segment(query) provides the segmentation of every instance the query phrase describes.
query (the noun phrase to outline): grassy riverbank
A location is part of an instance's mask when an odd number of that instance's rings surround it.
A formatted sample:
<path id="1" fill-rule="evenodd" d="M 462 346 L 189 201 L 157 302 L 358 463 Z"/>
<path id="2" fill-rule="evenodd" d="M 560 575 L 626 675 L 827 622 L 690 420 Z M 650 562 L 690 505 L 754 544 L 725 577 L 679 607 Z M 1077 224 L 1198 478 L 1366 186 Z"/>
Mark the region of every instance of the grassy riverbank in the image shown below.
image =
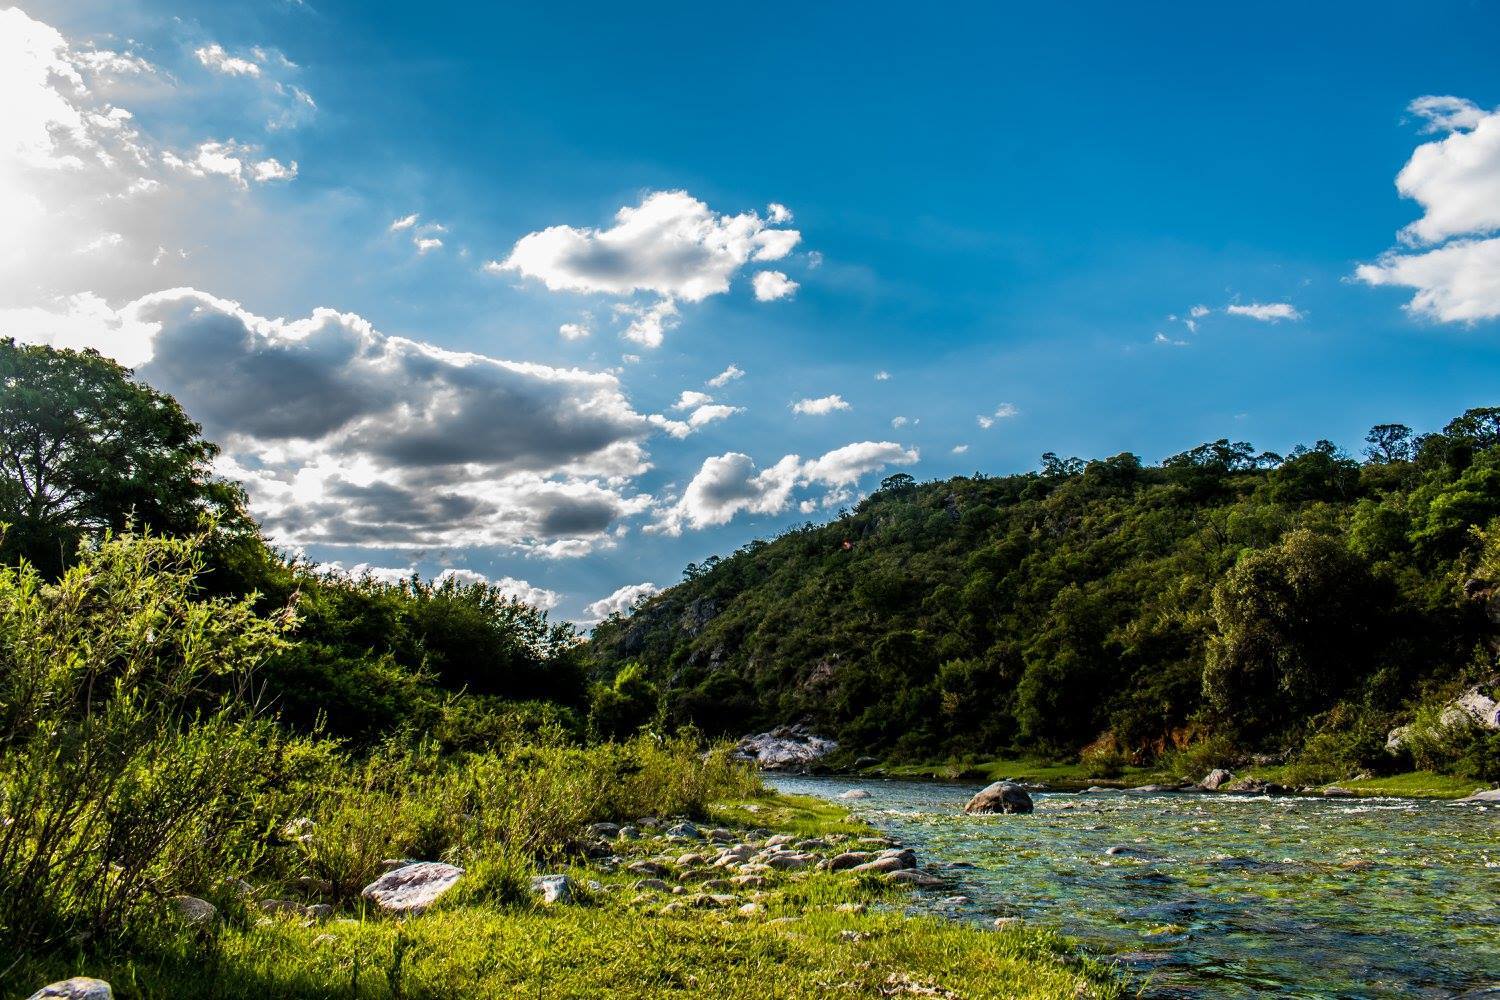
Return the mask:
<path id="1" fill-rule="evenodd" d="M 484 888 L 460 886 L 424 915 L 395 920 L 353 903 L 325 922 L 226 908 L 224 921 L 204 931 L 163 923 L 154 931 L 154 947 L 129 954 L 85 959 L 56 955 L 23 963 L 6 981 L 39 983 L 80 974 L 107 979 L 122 998 L 400 997 L 617 997 L 810 998 L 830 996 L 1118 997 L 1121 987 L 1104 967 L 1080 958 L 1055 933 L 1016 927 L 995 931 L 935 918 L 903 916 L 905 889 L 874 873 L 777 871 L 730 903 L 706 903 L 689 865 L 671 863 L 671 889 L 640 891 L 640 879 L 621 864 L 575 862 L 546 869 L 567 874 L 581 887 L 575 904 L 547 906 L 529 898 L 492 898 Z M 845 844 L 875 833 L 834 805 L 805 797 L 761 795 L 708 805 L 705 821 Z M 695 848 L 651 835 L 618 846 L 627 859 L 678 854 Z"/>
<path id="2" fill-rule="evenodd" d="M 1042 784 L 1056 791 L 1077 791 L 1094 786 L 1123 788 L 1185 780 L 1179 772 L 1149 767 L 1127 766 L 1104 776 L 1079 761 L 1049 761 L 1041 758 L 1017 757 L 981 761 L 878 765 L 859 770 L 856 776 L 932 780 L 990 782 L 1003 779 Z M 1487 785 L 1483 782 L 1429 771 L 1413 771 L 1383 776 L 1342 780 L 1313 786 L 1320 789 L 1330 784 L 1368 795 L 1458 800 Z M 1235 773 L 1239 776 L 1292 785 L 1295 775 L 1280 767 L 1251 767 Z"/>

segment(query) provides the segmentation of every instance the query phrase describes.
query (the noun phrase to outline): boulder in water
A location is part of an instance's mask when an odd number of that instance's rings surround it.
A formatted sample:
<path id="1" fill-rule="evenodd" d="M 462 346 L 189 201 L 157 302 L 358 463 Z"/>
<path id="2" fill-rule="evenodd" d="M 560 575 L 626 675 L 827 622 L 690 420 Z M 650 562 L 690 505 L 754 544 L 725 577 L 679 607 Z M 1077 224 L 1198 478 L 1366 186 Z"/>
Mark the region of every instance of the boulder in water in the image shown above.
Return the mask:
<path id="1" fill-rule="evenodd" d="M 1199 783 L 1202 788 L 1211 791 L 1217 791 L 1225 784 L 1234 780 L 1234 774 L 1226 769 L 1214 768 Z"/>
<path id="2" fill-rule="evenodd" d="M 964 808 L 964 812 L 970 814 L 1024 814 L 1033 812 L 1034 805 L 1030 796 L 1021 786 L 1011 782 L 997 781 L 975 794 Z"/>
<path id="3" fill-rule="evenodd" d="M 856 788 L 841 793 L 838 797 L 843 800 L 854 800 L 865 799 L 871 797 L 871 793 L 864 789 Z"/>
<path id="4" fill-rule="evenodd" d="M 1500 804 L 1500 789 L 1493 788 L 1479 790 L 1470 795 L 1457 801 L 1470 802 L 1488 802 Z"/>

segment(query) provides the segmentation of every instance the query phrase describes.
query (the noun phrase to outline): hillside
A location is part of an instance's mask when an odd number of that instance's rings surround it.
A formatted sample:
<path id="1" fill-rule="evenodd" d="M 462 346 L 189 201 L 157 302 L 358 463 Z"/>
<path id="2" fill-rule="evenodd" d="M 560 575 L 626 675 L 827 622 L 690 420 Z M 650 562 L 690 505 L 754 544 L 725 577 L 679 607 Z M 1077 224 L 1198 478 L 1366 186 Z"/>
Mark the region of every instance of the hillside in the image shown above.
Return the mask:
<path id="1" fill-rule="evenodd" d="M 596 678 L 608 686 L 622 724 L 653 712 L 726 735 L 802 719 L 839 738 L 846 752 L 912 760 L 1029 751 L 1056 754 L 1125 752 L 1139 761 L 1194 744 L 1327 761 L 1333 767 L 1386 767 L 1386 733 L 1494 669 L 1484 602 L 1490 584 L 1481 529 L 1500 513 L 1500 409 L 1470 410 L 1437 433 L 1417 435 L 1399 424 L 1376 427 L 1362 463 L 1323 442 L 1282 457 L 1221 439 L 1147 467 L 1130 453 L 1089 462 L 1046 455 L 1038 473 L 917 483 L 900 474 L 829 524 L 803 526 L 687 569 L 682 582 L 597 627 L 589 651 Z M 1476 735 L 1451 733 L 1425 764 L 1492 772 L 1494 748 Z"/>

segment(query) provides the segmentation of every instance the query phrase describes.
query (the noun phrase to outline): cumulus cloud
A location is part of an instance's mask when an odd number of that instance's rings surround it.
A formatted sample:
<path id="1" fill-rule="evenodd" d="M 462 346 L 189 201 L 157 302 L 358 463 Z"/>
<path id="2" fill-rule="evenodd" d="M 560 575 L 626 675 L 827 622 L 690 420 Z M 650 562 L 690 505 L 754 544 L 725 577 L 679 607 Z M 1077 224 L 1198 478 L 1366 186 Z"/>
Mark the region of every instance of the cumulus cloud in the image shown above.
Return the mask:
<path id="1" fill-rule="evenodd" d="M 785 205 L 773 202 L 768 205 L 767 210 L 767 215 L 770 222 L 774 224 L 784 224 L 793 221 L 793 214 Z"/>
<path id="2" fill-rule="evenodd" d="M 874 378 L 877 381 L 885 381 L 890 380 L 892 376 L 888 371 L 880 370 L 875 373 Z"/>
<path id="3" fill-rule="evenodd" d="M 966 453 L 969 449 L 969 444 L 960 444 L 954 446 L 951 450 L 952 453 L 956 455 Z"/>
<path id="4" fill-rule="evenodd" d="M 521 237 L 504 260 L 488 261 L 484 269 L 498 273 L 511 272 L 541 281 L 549 290 L 626 297 L 654 295 L 654 301 L 629 305 L 617 314 L 628 321 L 625 337 L 648 346 L 659 346 L 663 332 L 675 325 L 677 301 L 696 302 L 728 291 L 733 278 L 749 263 L 775 261 L 786 257 L 801 240 L 799 231 L 776 227 L 790 219 L 767 219 L 752 211 L 731 216 L 714 214 L 705 203 L 683 191 L 666 191 L 649 194 L 638 206 L 620 208 L 610 227 L 598 228 L 558 225 Z"/>
<path id="5" fill-rule="evenodd" d="M 910 422 L 908 417 L 899 415 L 891 419 L 891 425 L 893 429 L 898 429 L 905 426 Z"/>
<path id="6" fill-rule="evenodd" d="M 629 480 L 649 468 L 642 443 L 652 424 L 632 408 L 614 375 L 446 351 L 426 343 L 382 334 L 357 315 L 322 308 L 301 319 L 268 319 L 200 291 L 177 288 L 143 297 L 116 311 L 92 296 L 63 302 L 48 323 L 35 314 L 10 328 L 23 339 L 99 348 L 113 354 L 123 341 L 142 378 L 176 397 L 225 449 L 220 471 L 245 483 L 257 514 L 275 539 L 289 543 L 377 547 L 498 545 L 545 555 L 577 555 L 611 543 L 610 529 L 651 505 L 650 497 L 628 493 Z"/>
<path id="7" fill-rule="evenodd" d="M 1397 234 L 1402 248 L 1392 248 L 1375 261 L 1356 267 L 1355 278 L 1371 285 L 1399 286 L 1416 290 L 1406 307 L 1412 314 L 1446 322 L 1469 322 L 1500 317 L 1500 240 L 1492 236 L 1500 227 L 1500 110 L 1487 110 L 1459 97 L 1428 95 L 1413 101 L 1408 110 L 1425 121 L 1424 132 L 1444 134 L 1442 138 L 1419 145 L 1396 177 L 1397 192 L 1417 202 L 1424 214 Z"/>
<path id="8" fill-rule="evenodd" d="M 291 81 L 299 67 L 278 51 L 257 47 L 239 54 L 232 54 L 219 43 L 210 42 L 193 50 L 197 61 L 212 73 L 229 78 L 239 78 L 255 88 L 259 95 L 259 111 L 264 116 L 266 127 L 273 130 L 297 127 L 309 120 L 317 106 L 311 95 Z"/>
<path id="9" fill-rule="evenodd" d="M 420 213 L 413 213 L 396 219 L 388 226 L 388 233 L 409 233 L 412 246 L 416 249 L 419 256 L 443 247 L 443 240 L 437 235 L 447 231 L 447 226 L 437 222 L 421 222 Z"/>
<path id="10" fill-rule="evenodd" d="M 774 301 L 792 296 L 799 287 L 799 283 L 790 280 L 784 272 L 767 270 L 756 273 L 753 280 L 754 297 L 759 301 Z"/>
<path id="11" fill-rule="evenodd" d="M 1230 315 L 1243 316 L 1262 322 L 1297 321 L 1303 319 L 1303 314 L 1290 303 L 1267 303 L 1233 304 L 1226 306 L 1225 312 Z"/>
<path id="12" fill-rule="evenodd" d="M 740 412 L 744 408 L 715 403 L 708 394 L 691 390 L 684 390 L 672 408 L 676 410 L 692 410 L 685 420 L 674 420 L 658 415 L 651 415 L 650 421 L 675 438 L 684 438 L 702 427 Z"/>
<path id="13" fill-rule="evenodd" d="M 820 484 L 829 488 L 828 503 L 838 503 L 852 495 L 846 490 L 866 474 L 891 465 L 909 465 L 919 460 L 919 453 L 894 442 L 856 442 L 831 451 L 818 458 L 804 461 L 797 455 L 786 455 L 770 468 L 759 469 L 751 457 L 738 451 L 707 458 L 681 495 L 674 503 L 659 510 L 657 520 L 645 530 L 677 536 L 686 528 L 699 529 L 728 523 L 738 514 L 775 514 L 786 510 L 796 487 Z"/>
<path id="14" fill-rule="evenodd" d="M 602 620 L 613 614 L 626 614 L 641 600 L 659 592 L 660 588 L 651 582 L 623 585 L 608 595 L 587 605 L 585 609 L 592 621 Z"/>
<path id="15" fill-rule="evenodd" d="M 826 415 L 833 412 L 852 409 L 851 405 L 838 394 L 832 394 L 824 397 L 814 398 L 805 398 L 792 404 L 793 413 L 808 415 Z"/>
<path id="16" fill-rule="evenodd" d="M 580 323 L 564 323 L 559 326 L 559 335 L 565 340 L 574 341 L 589 338 L 591 331 L 587 325 Z"/>
<path id="17" fill-rule="evenodd" d="M 1000 404 L 992 414 L 980 415 L 976 418 L 978 425 L 984 429 L 989 429 L 999 420 L 1007 419 L 1017 416 L 1020 411 L 1015 405 L 1007 402 Z"/>
<path id="18" fill-rule="evenodd" d="M 673 404 L 673 409 L 681 410 L 694 408 L 713 402 L 713 397 L 706 393 L 693 390 L 683 390 L 677 402 Z"/>
<path id="19" fill-rule="evenodd" d="M 439 572 L 434 581 L 439 587 L 451 579 L 461 585 L 487 584 L 494 590 L 511 599 L 545 610 L 553 609 L 561 602 L 562 595 L 554 591 L 533 585 L 525 580 L 507 576 L 492 580 L 482 573 L 464 568 L 449 568 Z"/>
<path id="20" fill-rule="evenodd" d="M 707 384 L 711 387 L 718 388 L 722 388 L 730 382 L 743 377 L 746 373 L 736 365 L 731 363 L 724 371 L 708 380 Z"/>

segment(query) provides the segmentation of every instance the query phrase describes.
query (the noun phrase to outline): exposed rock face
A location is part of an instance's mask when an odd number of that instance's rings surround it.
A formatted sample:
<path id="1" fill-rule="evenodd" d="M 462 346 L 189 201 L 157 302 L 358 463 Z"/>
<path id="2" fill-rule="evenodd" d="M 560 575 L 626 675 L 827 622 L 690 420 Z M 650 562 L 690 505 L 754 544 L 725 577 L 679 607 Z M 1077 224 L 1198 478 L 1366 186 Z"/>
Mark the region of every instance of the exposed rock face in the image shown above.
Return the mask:
<path id="1" fill-rule="evenodd" d="M 838 748 L 836 741 L 819 736 L 800 725 L 779 727 L 769 732 L 742 738 L 734 750 L 738 758 L 754 761 L 763 770 L 779 771 L 800 770 L 816 763 Z"/>
<path id="2" fill-rule="evenodd" d="M 70 979 L 50 984 L 31 995 L 27 1000 L 113 1000 L 112 988 L 107 981 L 85 977 L 75 977 Z"/>
<path id="3" fill-rule="evenodd" d="M 1225 784 L 1234 780 L 1234 776 L 1230 771 L 1220 768 L 1216 768 L 1208 773 L 1199 783 L 1205 789 L 1215 791 Z"/>
<path id="4" fill-rule="evenodd" d="M 1500 730 L 1500 678 L 1493 677 L 1489 680 L 1472 686 L 1444 706 L 1439 716 L 1439 721 L 1443 727 L 1475 726 L 1488 731 Z M 1400 726 L 1389 732 L 1385 750 L 1394 753 L 1404 749 L 1411 726 Z"/>
<path id="5" fill-rule="evenodd" d="M 1031 797 L 1020 785 L 1004 781 L 998 781 L 993 783 L 974 795 L 964 809 L 964 813 L 975 814 L 1021 814 L 1032 813 L 1034 806 Z"/>
<path id="6" fill-rule="evenodd" d="M 418 862 L 387 873 L 363 889 L 362 894 L 387 911 L 399 913 L 420 913 L 430 906 L 444 893 L 453 887 L 464 873 L 464 869 L 438 862 Z"/>

